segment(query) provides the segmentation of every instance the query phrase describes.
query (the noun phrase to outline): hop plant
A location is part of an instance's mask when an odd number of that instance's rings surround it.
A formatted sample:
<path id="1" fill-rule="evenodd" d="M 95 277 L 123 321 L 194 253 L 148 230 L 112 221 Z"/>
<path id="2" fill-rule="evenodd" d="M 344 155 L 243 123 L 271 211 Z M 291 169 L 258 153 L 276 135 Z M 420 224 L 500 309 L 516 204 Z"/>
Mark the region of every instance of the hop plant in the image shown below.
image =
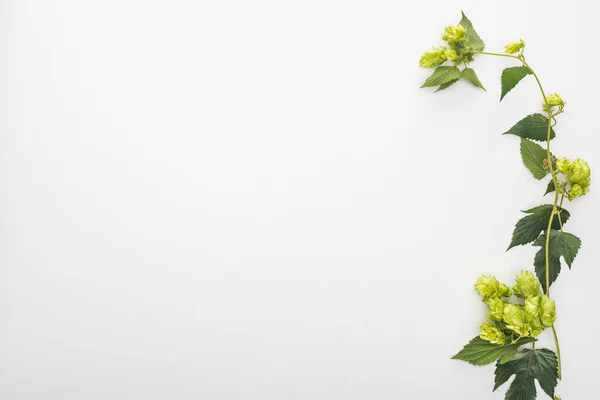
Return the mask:
<path id="1" fill-rule="evenodd" d="M 543 204 L 524 211 L 527 215 L 517 221 L 509 248 L 530 244 L 541 247 L 534 257 L 535 274 L 522 270 L 516 277 L 512 289 L 490 275 L 481 275 L 473 286 L 487 306 L 486 320 L 481 324 L 479 335 L 466 345 L 454 358 L 480 365 L 496 363 L 496 388 L 515 376 L 505 398 L 531 400 L 536 398 L 536 380 L 547 395 L 555 400 L 561 400 L 555 393 L 556 384 L 561 377 L 561 359 L 557 335 L 554 325 L 556 321 L 556 304 L 550 297 L 550 289 L 559 274 L 563 262 L 571 267 L 582 241 L 562 228 L 572 214 L 562 207 L 564 198 L 572 200 L 588 193 L 591 183 L 590 168 L 586 160 L 555 157 L 551 150 L 551 141 L 557 134 L 554 129 L 559 115 L 563 113 L 566 103 L 558 93 L 546 94 L 539 77 L 527 61 L 524 53 L 525 41 L 507 43 L 503 52 L 484 52 L 484 43 L 467 17 L 463 14 L 459 24 L 446 27 L 442 36 L 447 45 L 424 54 L 419 62 L 422 67 L 437 67 L 421 86 L 437 88 L 436 92 L 448 88 L 463 79 L 480 88 L 484 88 L 470 64 L 481 55 L 501 57 L 515 61 L 518 65 L 506 68 L 501 75 L 501 100 L 525 78 L 532 76 L 540 90 L 544 114 L 539 113 L 526 116 L 505 133 L 519 137 L 522 162 L 535 178 L 539 180 L 549 177 L 545 194 L 553 193 L 554 201 L 550 204 Z M 548 328 L 552 329 L 556 353 L 548 349 L 538 349 L 535 344 L 536 338 Z M 533 347 L 526 349 L 521 347 L 531 343 Z"/>

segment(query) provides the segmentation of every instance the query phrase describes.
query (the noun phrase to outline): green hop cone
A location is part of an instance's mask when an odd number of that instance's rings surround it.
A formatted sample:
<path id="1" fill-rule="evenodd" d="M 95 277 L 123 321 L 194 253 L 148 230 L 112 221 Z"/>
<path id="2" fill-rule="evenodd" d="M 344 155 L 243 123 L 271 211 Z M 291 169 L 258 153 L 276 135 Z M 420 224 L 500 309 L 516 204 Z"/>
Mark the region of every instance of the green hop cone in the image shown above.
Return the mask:
<path id="1" fill-rule="evenodd" d="M 591 182 L 591 172 L 588 163 L 582 159 L 578 159 L 571 161 L 565 158 L 562 158 L 556 161 L 556 167 L 558 171 L 566 175 L 570 187 L 566 193 L 569 200 L 571 201 L 578 197 L 582 196 L 588 193 Z"/>
<path id="2" fill-rule="evenodd" d="M 540 297 L 538 296 L 530 296 L 525 300 L 524 309 L 527 318 L 530 320 L 538 318 L 538 317 L 540 313 Z"/>
<path id="3" fill-rule="evenodd" d="M 586 194 L 587 193 L 580 185 L 576 184 L 575 184 L 573 185 L 572 185 L 567 194 L 569 201 L 573 201 L 575 198 L 580 197 Z"/>
<path id="4" fill-rule="evenodd" d="M 513 293 L 517 296 L 525 299 L 531 296 L 538 296 L 541 292 L 539 283 L 536 277 L 531 272 L 527 271 L 522 271 L 516 278 L 516 282 L 513 288 Z"/>
<path id="5" fill-rule="evenodd" d="M 446 49 L 443 56 L 444 56 L 445 60 L 451 61 L 455 61 L 458 57 L 458 53 L 453 49 Z"/>
<path id="6" fill-rule="evenodd" d="M 554 323 L 556 319 L 556 307 L 555 302 L 546 295 L 542 295 L 540 298 L 540 319 L 542 323 L 545 327 L 551 327 Z"/>
<path id="7" fill-rule="evenodd" d="M 495 322 L 501 322 L 503 319 L 503 314 L 505 303 L 499 298 L 488 298 L 483 302 L 488 305 L 489 309 L 488 318 Z"/>
<path id="8" fill-rule="evenodd" d="M 445 41 L 452 47 L 456 42 L 460 41 L 464 41 L 467 39 L 466 34 L 466 29 L 460 24 L 456 26 L 448 26 L 444 31 L 442 38 Z"/>
<path id="9" fill-rule="evenodd" d="M 544 111 L 549 112 L 553 111 L 553 108 L 558 106 L 558 107 L 562 108 L 566 104 L 564 101 L 558 94 L 554 93 L 547 96 L 546 95 L 546 100 L 542 103 Z"/>
<path id="10" fill-rule="evenodd" d="M 545 328 L 541 322 L 539 316 L 528 321 L 528 329 L 530 333 L 530 336 L 535 337 L 539 336 L 543 331 Z"/>
<path id="11" fill-rule="evenodd" d="M 567 158 L 563 157 L 563 158 L 557 160 L 555 164 L 558 171 L 568 176 L 571 172 L 571 163 Z"/>
<path id="12" fill-rule="evenodd" d="M 505 52 L 508 54 L 514 54 L 518 52 L 524 48 L 525 47 L 525 43 L 521 38 L 519 42 L 512 42 L 506 45 L 505 48 Z"/>
<path id="13" fill-rule="evenodd" d="M 578 184 L 582 186 L 582 187 L 586 187 L 590 185 L 591 181 L 590 169 L 588 163 L 584 160 L 578 158 L 572 162 L 571 167 L 571 173 L 569 176 L 569 181 L 574 184 Z"/>
<path id="14" fill-rule="evenodd" d="M 438 48 L 434 48 L 433 50 L 425 52 L 421 57 L 419 63 L 420 66 L 426 68 L 433 68 L 438 66 L 442 64 L 446 61 L 445 53 L 448 49 L 444 47 L 440 47 Z"/>
<path id="15" fill-rule="evenodd" d="M 523 337 L 529 335 L 529 330 L 527 321 L 525 313 L 519 306 L 515 304 L 510 303 L 505 305 L 503 316 L 503 320 L 506 324 L 508 328 L 512 330 L 520 336 Z"/>
<path id="16" fill-rule="evenodd" d="M 495 277 L 488 275 L 482 275 L 477 281 L 474 286 L 476 291 L 485 298 L 495 298 L 502 297 L 503 291 L 500 283 Z"/>
<path id="17" fill-rule="evenodd" d="M 512 294 L 512 290 L 506 285 L 502 283 L 500 283 L 500 288 L 503 297 L 510 297 Z"/>
<path id="18" fill-rule="evenodd" d="M 502 345 L 506 344 L 506 338 L 503 332 L 493 324 L 488 322 L 484 322 L 481 326 L 481 332 L 479 336 L 481 339 L 489 341 L 491 343 Z"/>

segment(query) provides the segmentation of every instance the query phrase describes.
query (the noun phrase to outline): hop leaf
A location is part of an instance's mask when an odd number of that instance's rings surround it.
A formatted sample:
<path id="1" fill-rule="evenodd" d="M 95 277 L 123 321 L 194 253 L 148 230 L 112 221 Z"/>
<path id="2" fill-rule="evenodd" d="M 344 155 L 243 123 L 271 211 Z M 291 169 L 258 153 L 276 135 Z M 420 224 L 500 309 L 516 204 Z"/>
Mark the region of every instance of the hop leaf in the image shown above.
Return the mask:
<path id="1" fill-rule="evenodd" d="M 494 391 L 510 379 L 511 375 L 516 375 L 506 394 L 505 400 L 535 400 L 537 394 L 534 380 L 537 380 L 541 388 L 548 396 L 553 397 L 558 377 L 558 361 L 555 353 L 547 349 L 539 349 L 533 350 L 527 349 L 521 351 L 514 359 L 504 364 L 498 363 L 496 365 Z"/>

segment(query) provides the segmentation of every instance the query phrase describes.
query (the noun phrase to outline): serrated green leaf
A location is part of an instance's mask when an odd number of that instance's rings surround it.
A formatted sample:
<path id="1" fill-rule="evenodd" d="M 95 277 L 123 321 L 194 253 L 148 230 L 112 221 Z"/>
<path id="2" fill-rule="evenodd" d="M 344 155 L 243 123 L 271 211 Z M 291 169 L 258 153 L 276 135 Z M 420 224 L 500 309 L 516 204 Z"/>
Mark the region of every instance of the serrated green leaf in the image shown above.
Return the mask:
<path id="1" fill-rule="evenodd" d="M 514 229 L 511 242 L 507 250 L 508 250 L 515 246 L 527 244 L 533 242 L 547 227 L 553 211 L 553 205 L 548 204 L 544 205 L 541 205 L 522 212 L 529 214 L 518 221 Z M 570 213 L 564 209 L 558 208 L 561 216 L 562 223 L 565 224 L 570 217 Z M 555 229 L 560 229 L 560 221 L 555 217 L 552 223 L 552 227 Z"/>
<path id="2" fill-rule="evenodd" d="M 509 91 L 510 91 L 526 76 L 532 74 L 531 70 L 527 67 L 523 66 L 517 66 L 504 69 L 501 76 L 501 87 L 502 89 L 500 102 Z"/>
<path id="3" fill-rule="evenodd" d="M 494 391 L 506 382 L 513 374 L 515 377 L 506 393 L 505 400 L 535 400 L 537 395 L 535 384 L 536 379 L 542 389 L 550 398 L 554 398 L 554 391 L 557 384 L 558 376 L 558 362 L 555 353 L 547 349 L 526 349 L 519 352 L 513 360 L 503 364 L 498 363 L 496 366 Z"/>
<path id="4" fill-rule="evenodd" d="M 462 72 L 462 77 L 466 79 L 468 81 L 475 86 L 480 88 L 484 90 L 485 91 L 486 90 L 478 78 L 475 71 L 471 68 L 465 68 Z"/>
<path id="5" fill-rule="evenodd" d="M 441 66 L 437 67 L 433 74 L 425 81 L 421 88 L 429 87 L 433 87 L 443 85 L 450 82 L 450 81 L 460 79 L 461 75 L 460 70 L 455 66 Z"/>
<path id="6" fill-rule="evenodd" d="M 473 339 L 457 354 L 451 359 L 455 359 L 465 361 L 473 365 L 481 366 L 490 364 L 500 359 L 500 363 L 507 362 L 512 359 L 521 345 L 537 341 L 532 338 L 522 338 L 516 344 L 500 345 L 491 343 L 477 336 Z"/>
<path id="7" fill-rule="evenodd" d="M 554 182 L 553 180 L 549 180 L 551 181 L 549 182 L 545 193 L 544 192 L 544 196 L 550 193 L 555 191 L 555 187 Z"/>
<path id="8" fill-rule="evenodd" d="M 447 89 L 449 87 L 455 83 L 459 81 L 459 79 L 455 79 L 439 86 L 434 92 L 435 93 L 439 91 Z"/>
<path id="9" fill-rule="evenodd" d="M 528 168 L 535 178 L 539 180 L 545 177 L 550 172 L 544 168 L 544 161 L 547 157 L 547 151 L 537 144 L 529 140 L 521 138 L 520 152 L 522 159 L 526 167 Z"/>
<path id="10" fill-rule="evenodd" d="M 576 236 L 572 234 L 555 229 L 552 229 L 550 234 L 549 247 L 549 272 L 548 276 L 550 285 L 556 280 L 561 270 L 561 265 L 560 258 L 562 257 L 570 269 L 581 245 L 581 240 Z M 547 292 L 546 283 L 546 233 L 543 233 L 534 241 L 533 246 L 539 246 L 541 247 L 534 257 L 534 263 L 536 274 L 545 292 Z"/>
<path id="11" fill-rule="evenodd" d="M 484 42 L 479 36 L 475 30 L 470 20 L 466 16 L 462 11 L 462 18 L 459 24 L 463 26 L 466 30 L 467 39 L 466 44 L 472 48 L 477 51 L 483 51 L 485 46 Z"/>
<path id="12" fill-rule="evenodd" d="M 548 127 L 548 120 L 546 116 L 536 113 L 523 118 L 507 131 L 502 134 L 512 134 L 520 137 L 537 141 L 547 141 Z M 555 138 L 555 133 L 553 129 L 550 130 L 550 139 Z"/>

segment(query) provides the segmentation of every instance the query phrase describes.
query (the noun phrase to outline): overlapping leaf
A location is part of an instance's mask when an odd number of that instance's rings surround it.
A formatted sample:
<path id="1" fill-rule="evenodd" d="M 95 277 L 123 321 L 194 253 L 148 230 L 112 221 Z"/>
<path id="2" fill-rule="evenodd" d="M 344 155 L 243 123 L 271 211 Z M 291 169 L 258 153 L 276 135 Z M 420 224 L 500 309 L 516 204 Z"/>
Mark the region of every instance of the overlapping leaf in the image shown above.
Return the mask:
<path id="1" fill-rule="evenodd" d="M 536 179 L 542 179 L 550 172 L 545 167 L 544 159 L 545 161 L 547 158 L 547 151 L 537 144 L 529 140 L 521 138 L 520 152 L 523 162 Z"/>
<path id="2" fill-rule="evenodd" d="M 498 360 L 500 364 L 510 361 L 515 355 L 519 347 L 524 344 L 533 342 L 536 340 L 532 338 L 522 338 L 516 344 L 500 345 L 491 343 L 477 336 L 473 339 L 457 354 L 451 359 L 455 359 L 465 361 L 473 365 L 481 366 L 490 364 Z"/>
<path id="3" fill-rule="evenodd" d="M 516 375 L 506 394 L 505 400 L 535 400 L 537 395 L 535 384 L 536 379 L 542 389 L 550 398 L 554 398 L 554 393 L 558 377 L 558 362 L 555 353 L 547 349 L 537 349 L 535 350 L 527 349 L 522 351 L 512 360 L 503 364 L 499 363 L 496 366 L 494 391 L 509 380 L 512 375 Z"/>
<path id="4" fill-rule="evenodd" d="M 561 264 L 560 260 L 561 256 L 570 269 L 581 245 L 581 240 L 573 234 L 554 229 L 552 229 L 550 234 L 549 245 L 549 267 L 548 276 L 550 285 L 555 281 L 559 274 L 561 269 Z M 546 284 L 546 234 L 542 233 L 535 241 L 532 245 L 541 247 L 534 257 L 534 265 L 537 276 L 545 292 L 547 291 Z"/>
<path id="5" fill-rule="evenodd" d="M 433 74 L 425 81 L 421 88 L 430 87 L 434 87 L 446 84 L 454 80 L 457 80 L 461 78 L 461 71 L 455 66 L 441 66 L 437 67 Z"/>
<path id="6" fill-rule="evenodd" d="M 544 205 L 541 205 L 522 212 L 529 214 L 518 221 L 514 229 L 511 242 L 507 250 L 515 246 L 527 244 L 533 242 L 547 227 L 553 211 L 553 205 L 548 204 Z M 560 229 L 560 222 L 566 223 L 570 216 L 570 213 L 564 209 L 558 208 L 561 216 L 561 221 L 557 218 L 553 218 L 552 227 L 555 229 Z"/>
<path id="7" fill-rule="evenodd" d="M 465 68 L 462 72 L 462 77 L 473 85 L 482 89 L 485 91 L 486 90 L 482 83 L 480 81 L 475 72 L 472 68 Z"/>
<path id="8" fill-rule="evenodd" d="M 485 46 L 484 42 L 477 33 L 474 28 L 470 20 L 466 16 L 462 11 L 462 18 L 459 24 L 463 26 L 466 30 L 468 40 L 466 41 L 466 45 L 472 48 L 477 51 L 483 51 Z"/>

